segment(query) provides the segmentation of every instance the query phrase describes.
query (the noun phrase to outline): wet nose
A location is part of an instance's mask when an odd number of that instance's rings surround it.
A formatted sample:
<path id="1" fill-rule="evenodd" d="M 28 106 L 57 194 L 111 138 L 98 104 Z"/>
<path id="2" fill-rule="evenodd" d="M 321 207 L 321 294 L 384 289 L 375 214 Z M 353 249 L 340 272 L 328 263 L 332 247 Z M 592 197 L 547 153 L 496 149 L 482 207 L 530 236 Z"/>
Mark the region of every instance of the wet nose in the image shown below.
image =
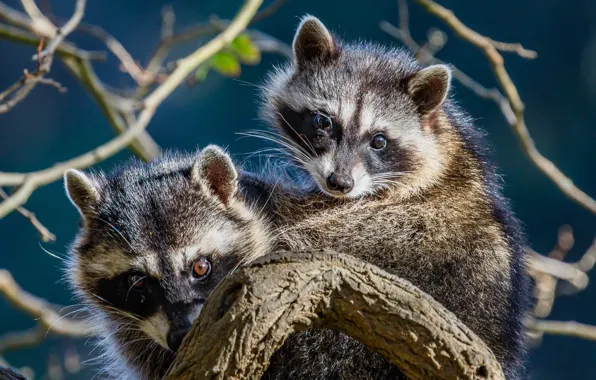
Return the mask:
<path id="1" fill-rule="evenodd" d="M 177 351 L 181 344 L 183 339 L 188 332 L 190 328 L 190 325 L 189 327 L 173 330 L 168 331 L 167 342 L 169 348 L 174 351 Z"/>
<path id="2" fill-rule="evenodd" d="M 354 182 L 351 176 L 344 174 L 332 173 L 327 179 L 327 185 L 330 190 L 337 191 L 341 192 L 345 194 L 351 191 L 353 187 Z"/>

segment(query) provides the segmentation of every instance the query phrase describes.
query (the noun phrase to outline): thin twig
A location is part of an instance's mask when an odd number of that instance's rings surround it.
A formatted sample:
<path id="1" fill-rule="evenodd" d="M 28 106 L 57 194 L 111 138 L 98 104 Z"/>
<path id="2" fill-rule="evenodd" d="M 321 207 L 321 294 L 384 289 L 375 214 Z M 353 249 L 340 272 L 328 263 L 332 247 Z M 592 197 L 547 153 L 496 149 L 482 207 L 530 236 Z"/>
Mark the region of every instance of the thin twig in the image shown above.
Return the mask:
<path id="1" fill-rule="evenodd" d="M 596 340 L 596 326 L 592 326 L 574 321 L 564 321 L 542 320 L 533 320 L 527 323 L 528 328 L 543 333 L 555 335 L 561 335 L 577 337 L 590 340 Z"/>
<path id="2" fill-rule="evenodd" d="M 18 11 L 2 2 L 0 2 L 0 19 L 4 20 L 8 23 L 12 25 L 17 26 L 24 29 L 31 30 L 35 30 L 39 34 L 47 37 L 49 36 L 53 37 L 55 31 L 53 25 L 49 25 L 45 32 L 41 32 L 35 29 L 35 22 L 31 18 L 19 11 Z"/>
<path id="3" fill-rule="evenodd" d="M 106 56 L 105 52 L 95 51 L 88 51 L 77 48 L 76 46 L 68 42 L 64 41 L 58 47 L 56 51 L 56 55 L 63 56 L 76 57 L 80 59 L 85 59 L 93 61 L 98 60 L 100 61 L 105 60 Z M 6 39 L 31 45 L 38 45 L 41 37 L 27 31 L 7 25 L 0 24 L 0 37 Z M 0 5 L 0 18 L 3 14 Z"/>
<path id="4" fill-rule="evenodd" d="M 56 236 L 47 229 L 37 218 L 34 213 L 28 210 L 23 207 L 17 207 L 16 211 L 26 218 L 40 234 L 40 237 L 43 242 L 53 242 L 56 240 Z M 8 199 L 8 194 L 0 187 L 0 196 L 4 199 Z"/>
<path id="5" fill-rule="evenodd" d="M 12 173 L 0 173 L 0 186 L 11 185 L 19 185 L 18 189 L 7 199 L 0 204 L 0 219 L 16 208 L 24 204 L 35 189 L 61 178 L 65 170 L 69 168 L 85 168 L 109 158 L 126 147 L 147 127 L 158 107 L 185 79 L 191 73 L 202 63 L 226 46 L 239 34 L 244 30 L 263 0 L 246 0 L 242 8 L 227 29 L 190 55 L 177 61 L 176 68 L 167 79 L 146 98 L 143 103 L 144 107 L 138 117 L 137 122 L 119 136 L 87 153 L 57 164 L 50 168 L 26 174 Z"/>
<path id="6" fill-rule="evenodd" d="M 15 332 L 9 332 L 0 336 L 0 354 L 18 349 L 35 346 L 44 340 L 46 336 L 47 330 L 39 325 L 35 327 L 27 330 Z"/>
<path id="7" fill-rule="evenodd" d="M 125 72 L 129 74 L 135 81 L 141 85 L 143 85 L 147 83 L 149 79 L 145 72 L 137 63 L 132 56 L 119 41 L 101 27 L 93 25 L 81 24 L 76 30 L 87 34 L 97 39 L 106 45 L 106 46 L 119 60 Z"/>
<path id="8" fill-rule="evenodd" d="M 4 297 L 13 307 L 26 313 L 35 318 L 46 331 L 51 331 L 56 334 L 73 337 L 78 337 L 89 336 L 92 332 L 91 327 L 80 321 L 76 321 L 60 316 L 56 310 L 57 308 L 46 301 L 20 288 L 10 273 L 10 272 L 4 269 L 0 269 L 0 292 Z"/>
<path id="9" fill-rule="evenodd" d="M 515 121 L 511 126 L 521 142 L 523 150 L 537 167 L 567 196 L 594 213 L 596 213 L 596 201 L 573 184 L 572 180 L 568 177 L 538 151 L 525 123 L 524 116 L 525 107 L 514 84 L 504 66 L 504 60 L 498 50 L 513 51 L 527 58 L 531 55 L 528 50 L 524 49 L 519 45 L 496 42 L 480 34 L 464 25 L 454 14 L 451 10 L 447 9 L 431 0 L 414 0 L 428 12 L 444 22 L 459 36 L 481 50 L 487 58 L 515 116 Z"/>
<path id="10" fill-rule="evenodd" d="M 105 59 L 105 52 L 91 52 L 78 49 L 73 45 L 67 42 L 62 42 L 58 47 L 56 53 L 62 58 L 63 62 L 69 70 L 83 85 L 88 90 L 99 105 L 106 116 L 109 123 L 117 133 L 121 133 L 127 128 L 118 115 L 117 110 L 127 106 L 127 104 L 134 106 L 130 101 L 126 103 L 122 101 L 122 98 L 117 98 L 113 92 L 107 89 L 105 85 L 96 76 L 91 64 L 92 60 L 101 60 Z M 159 153 L 159 147 L 151 137 L 144 131 L 138 138 L 134 140 L 130 147 L 133 153 L 145 161 L 149 161 Z M 0 25 L 0 37 L 31 45 L 37 45 L 41 38 L 27 31 L 23 31 L 13 27 L 9 26 Z M 0 95 L 0 102 L 4 97 Z"/>
<path id="11" fill-rule="evenodd" d="M 162 8 L 161 12 L 162 18 L 161 39 L 170 38 L 174 33 L 175 19 L 175 14 L 171 5 L 167 5 Z"/>
<path id="12" fill-rule="evenodd" d="M 136 94 L 137 97 L 145 96 L 148 91 L 150 86 L 156 82 L 162 69 L 171 47 L 177 45 L 206 36 L 221 32 L 221 28 L 212 22 L 203 22 L 193 26 L 189 27 L 182 31 L 177 33 L 173 32 L 173 10 L 166 8 L 162 12 L 162 33 L 160 41 L 151 56 L 145 70 L 146 75 L 145 82 L 137 89 Z M 272 38 L 268 39 L 262 39 L 256 44 L 265 51 L 278 53 L 284 55 L 288 55 L 288 50 L 284 48 L 283 43 Z M 261 10 L 254 16 L 249 25 L 251 25 L 273 15 L 287 0 L 277 0 Z M 172 33 L 164 33 L 163 30 L 170 30 L 171 26 Z M 171 20 L 172 26 L 169 25 Z"/>
<path id="13" fill-rule="evenodd" d="M 596 260 L 596 240 L 584 254 L 580 260 L 575 263 L 570 264 L 563 261 L 574 245 L 573 229 L 569 226 L 562 226 L 559 230 L 555 246 L 547 256 L 543 256 L 530 249 L 526 249 L 530 256 L 529 264 L 530 274 L 535 280 L 534 295 L 537 301 L 534 306 L 532 315 L 529 315 L 525 322 L 528 329 L 529 336 L 533 344 L 538 344 L 545 333 L 551 334 L 576 336 L 582 338 L 596 340 L 596 327 L 577 323 L 572 321 L 568 322 L 543 320 L 550 315 L 557 295 L 570 293 L 557 292 L 558 285 L 561 280 L 565 281 L 573 286 L 572 293 L 580 291 L 588 285 L 589 278 L 587 274 L 593 267 Z"/>
<path id="14" fill-rule="evenodd" d="M 496 41 L 490 38 L 488 39 L 495 48 L 501 51 L 506 52 L 516 53 L 518 55 L 523 58 L 530 59 L 535 59 L 538 55 L 536 51 L 530 50 L 525 48 L 519 43 L 508 43 Z"/>
<path id="15" fill-rule="evenodd" d="M 284 42 L 274 37 L 262 32 L 257 30 L 252 30 L 250 29 L 246 31 L 251 37 L 261 52 L 278 54 L 290 60 L 293 56 L 293 52 L 290 46 Z"/>
<path id="16" fill-rule="evenodd" d="M 516 122 L 515 116 L 506 97 L 496 88 L 487 88 L 472 78 L 453 64 L 449 63 L 454 78 L 466 88 L 470 90 L 481 98 L 493 101 L 499 106 L 507 122 L 511 124 Z M 380 28 L 385 32 L 403 43 L 407 48 L 413 52 L 420 61 L 428 65 L 437 64 L 445 64 L 445 62 L 437 58 L 427 50 L 414 41 L 409 32 L 407 18 L 402 17 L 400 12 L 400 25 L 398 29 L 387 21 L 380 21 Z M 399 2 L 405 4 L 405 0 Z"/>
<path id="17" fill-rule="evenodd" d="M 551 276 L 568 282 L 575 287 L 578 291 L 586 288 L 589 282 L 589 278 L 585 272 L 578 268 L 576 264 L 571 264 L 560 261 L 560 260 L 538 254 L 536 251 L 528 248 L 527 250 L 530 260 L 530 270 Z"/>
<path id="18" fill-rule="evenodd" d="M 33 56 L 33 60 L 51 58 L 56 50 L 58 46 L 79 24 L 83 17 L 86 5 L 86 0 L 76 0 L 75 10 L 72 16 L 65 25 L 57 29 L 56 33 L 56 37 L 52 39 L 45 49 L 41 52 L 40 56 L 37 55 Z"/>
<path id="19" fill-rule="evenodd" d="M 62 90 L 62 86 L 55 81 L 51 80 L 45 80 L 44 76 L 50 72 L 54 54 L 60 44 L 68 34 L 74 30 L 81 20 L 84 14 L 86 0 L 77 0 L 76 4 L 75 11 L 69 21 L 61 28 L 56 28 L 41 12 L 33 0 L 22 0 L 23 7 L 32 19 L 32 22 L 25 22 L 23 17 L 16 11 L 2 4 L 0 10 L 6 13 L 2 17 L 13 21 L 17 24 L 28 27 L 40 34 L 40 46 L 43 42 L 43 38 L 47 36 L 52 36 L 52 40 L 48 44 L 45 50 L 34 56 L 34 60 L 38 60 L 37 70 L 30 74 L 26 71 L 23 77 L 17 82 L 19 85 L 10 87 L 11 91 L 3 97 L 11 97 L 0 105 L 0 114 L 8 111 L 24 100 L 36 85 L 40 83 L 50 84 Z M 55 33 L 51 33 L 47 28 L 53 28 Z"/>
<path id="20" fill-rule="evenodd" d="M 58 33 L 57 29 L 53 23 L 49 19 L 45 17 L 37 6 L 34 0 L 21 0 L 22 5 L 26 12 L 32 20 L 32 29 L 37 33 L 45 36 L 51 38 L 55 38 Z"/>
<path id="21" fill-rule="evenodd" d="M 252 25 L 258 22 L 270 17 L 278 11 L 288 0 L 275 0 L 270 4 L 257 13 L 248 25 Z"/>
<path id="22" fill-rule="evenodd" d="M 26 97 L 35 86 L 37 83 L 39 78 L 38 76 L 32 77 L 25 75 L 14 84 L 7 90 L 2 94 L 3 98 L 10 97 L 9 99 L 0 104 L 0 114 L 5 113 L 12 109 Z"/>

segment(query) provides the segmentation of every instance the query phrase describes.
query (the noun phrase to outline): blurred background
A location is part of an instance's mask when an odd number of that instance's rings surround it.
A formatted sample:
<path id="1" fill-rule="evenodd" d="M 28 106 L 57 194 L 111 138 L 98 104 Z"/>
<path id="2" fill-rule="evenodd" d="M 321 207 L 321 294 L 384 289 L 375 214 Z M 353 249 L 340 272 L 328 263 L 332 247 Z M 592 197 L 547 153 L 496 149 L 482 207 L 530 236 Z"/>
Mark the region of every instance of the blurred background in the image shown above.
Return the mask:
<path id="1" fill-rule="evenodd" d="M 516 0 L 492 0 L 476 1 L 451 0 L 439 2 L 450 9 L 468 26 L 496 40 L 518 42 L 538 52 L 538 59 L 526 60 L 513 54 L 506 54 L 506 65 L 527 107 L 526 121 L 540 151 L 573 179 L 576 185 L 591 196 L 596 196 L 596 1 Z M 47 86 L 37 86 L 25 101 L 0 117 L 0 172 L 27 172 L 41 169 L 87 151 L 113 137 L 114 133 L 98 106 L 58 61 L 54 63 L 51 76 L 69 89 L 64 95 Z M 263 147 L 262 141 L 238 137 L 235 132 L 264 126 L 256 117 L 257 87 L 271 66 L 284 60 L 282 55 L 264 53 L 259 65 L 243 66 L 239 79 L 232 79 L 210 72 L 204 81 L 192 87 L 182 86 L 160 106 L 147 130 L 163 148 L 192 150 L 210 143 L 227 146 L 238 160 L 243 160 L 247 154 Z M 570 262 L 579 258 L 592 242 L 596 231 L 595 216 L 564 196 L 526 157 L 497 106 L 456 83 L 455 97 L 487 132 L 504 179 L 506 195 L 512 199 L 515 211 L 524 224 L 530 244 L 536 251 L 546 254 L 556 242 L 557 230 L 563 223 L 573 226 L 576 247 L 567 255 Z M 77 229 L 78 214 L 70 204 L 60 181 L 36 190 L 26 205 L 57 237 L 56 243 L 40 243 L 38 235 L 25 218 L 14 212 L 0 221 L 0 268 L 8 268 L 23 288 L 54 303 L 67 305 L 76 302 L 62 280 L 62 263 L 42 250 L 64 254 Z M 120 41 L 135 58 L 145 63 L 159 39 L 162 7 L 169 3 L 176 15 L 176 27 L 180 28 L 208 19 L 212 14 L 231 19 L 242 1 L 142 0 L 89 1 L 84 19 L 87 23 L 100 25 Z M 344 39 L 363 39 L 397 47 L 401 44 L 378 27 L 382 19 L 397 24 L 399 9 L 395 0 L 341 1 L 290 0 L 271 16 L 253 27 L 290 44 L 300 16 L 309 13 L 318 17 L 331 29 Z M 578 379 L 593 378 L 596 355 L 596 341 L 547 335 L 530 356 L 529 374 L 532 379 Z M 449 40 L 437 57 L 453 64 L 489 88 L 496 85 L 488 63 L 478 50 L 454 36 L 446 26 L 411 3 L 410 26 L 414 40 L 424 42 L 429 29 L 435 27 L 444 30 Z M 65 353 L 79 352 L 81 360 L 88 360 L 93 342 L 52 337 L 39 346 L 7 353 L 3 356 L 15 367 L 30 366 L 39 378 L 46 376 L 48 362 L 64 360 Z M 549 319 L 578 321 L 596 325 L 596 286 L 592 284 L 575 296 L 558 298 Z M 0 89 L 5 89 L 21 76 L 24 68 L 32 69 L 31 57 L 36 48 L 0 40 Z M 118 61 L 111 54 L 105 62 L 93 63 L 98 75 L 104 82 L 120 89 L 134 85 L 130 77 L 118 69 Z M 0 334 L 32 327 L 35 323 L 29 316 L 14 310 L 0 299 Z M 74 33 L 68 39 L 89 50 L 106 50 L 101 43 L 81 33 Z M 74 1 L 49 0 L 53 14 L 62 18 L 71 17 Z M 66 379 L 89 379 L 93 374 L 93 364 L 86 364 L 77 374 L 63 373 Z M 109 169 L 130 155 L 128 150 L 96 166 L 102 169 Z M 172 52 L 174 57 L 196 49 L 198 42 L 191 43 Z M 7 4 L 21 10 L 19 1 L 11 0 Z"/>

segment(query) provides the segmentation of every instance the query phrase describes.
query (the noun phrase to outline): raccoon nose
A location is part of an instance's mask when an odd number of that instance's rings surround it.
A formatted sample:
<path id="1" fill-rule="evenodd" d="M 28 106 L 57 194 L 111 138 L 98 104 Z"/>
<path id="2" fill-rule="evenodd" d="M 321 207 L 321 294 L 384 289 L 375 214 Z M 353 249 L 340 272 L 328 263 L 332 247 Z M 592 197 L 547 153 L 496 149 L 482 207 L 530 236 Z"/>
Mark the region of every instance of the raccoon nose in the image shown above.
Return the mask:
<path id="1" fill-rule="evenodd" d="M 169 348 L 173 351 L 177 351 L 181 344 L 183 339 L 188 332 L 190 328 L 190 326 L 188 327 L 169 331 L 167 337 L 167 343 Z"/>
<path id="2" fill-rule="evenodd" d="M 330 190 L 338 191 L 345 194 L 351 191 L 353 187 L 354 183 L 353 178 L 349 175 L 332 173 L 327 179 L 327 185 Z"/>

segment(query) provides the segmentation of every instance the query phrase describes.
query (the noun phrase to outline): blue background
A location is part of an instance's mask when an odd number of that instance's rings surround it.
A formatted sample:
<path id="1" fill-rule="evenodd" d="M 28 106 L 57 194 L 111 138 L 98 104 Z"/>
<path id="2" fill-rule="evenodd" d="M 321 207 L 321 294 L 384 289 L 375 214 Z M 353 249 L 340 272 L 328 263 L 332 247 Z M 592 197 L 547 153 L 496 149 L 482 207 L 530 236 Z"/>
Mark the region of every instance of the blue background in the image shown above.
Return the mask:
<path id="1" fill-rule="evenodd" d="M 497 40 L 518 41 L 539 53 L 538 59 L 530 61 L 506 54 L 506 65 L 527 107 L 527 123 L 539 149 L 587 193 L 596 196 L 595 160 L 594 143 L 596 139 L 596 1 L 513 0 L 453 1 L 441 2 L 452 10 L 470 27 Z M 87 151 L 113 137 L 113 132 L 97 105 L 57 61 L 50 76 L 70 89 L 63 95 L 51 88 L 38 86 L 24 102 L 8 113 L 0 115 L 0 171 L 23 172 L 37 170 Z M 192 89 L 181 87 L 163 103 L 147 129 L 162 147 L 191 150 L 211 142 L 227 146 L 238 157 L 263 147 L 262 141 L 238 138 L 233 132 L 262 126 L 256 115 L 256 88 L 244 82 L 257 85 L 271 66 L 284 58 L 265 54 L 260 66 L 244 66 L 240 82 L 211 73 L 204 83 Z M 546 253 L 554 244 L 558 227 L 563 224 L 573 225 L 577 246 L 569 256 L 569 261 L 579 257 L 594 239 L 595 216 L 568 199 L 528 161 L 495 104 L 478 98 L 466 89 L 455 85 L 456 97 L 487 131 L 506 183 L 506 195 L 511 198 L 534 249 Z M 230 19 L 242 1 L 209 1 L 105 0 L 88 2 L 85 22 L 101 25 L 121 41 L 134 57 L 144 62 L 158 41 L 161 22 L 160 9 L 165 4 L 173 5 L 179 28 L 207 19 L 212 13 Z M 363 38 L 391 45 L 399 44 L 379 29 L 379 20 L 397 21 L 397 6 L 395 0 L 338 1 L 292 0 L 271 17 L 255 27 L 290 43 L 300 15 L 312 13 L 345 39 Z M 36 232 L 21 215 L 14 213 L 0 221 L 0 267 L 9 268 L 22 287 L 55 303 L 68 304 L 74 302 L 61 278 L 61 262 L 41 250 Z M 593 378 L 593 364 L 596 357 L 596 343 L 568 337 L 546 336 L 541 346 L 531 353 L 530 376 L 536 379 L 576 379 Z M 27 205 L 58 238 L 55 244 L 42 244 L 51 251 L 66 255 L 66 246 L 75 234 L 78 215 L 65 196 L 60 181 L 35 191 Z M 479 51 L 449 33 L 443 24 L 412 4 L 410 17 L 412 33 L 418 41 L 424 40 L 428 29 L 435 26 L 447 31 L 450 39 L 438 57 L 452 63 L 488 87 L 495 85 L 490 67 Z M 596 287 L 592 284 L 578 296 L 558 298 L 550 318 L 596 324 Z M 10 353 L 5 356 L 15 366 L 31 365 L 40 379 L 50 353 L 59 354 L 75 344 L 83 353 L 92 346 L 66 339 L 52 338 L 38 347 Z M 35 48 L 0 40 L 0 88 L 4 89 L 20 77 L 24 68 L 33 69 L 30 58 Z M 0 301 L 0 333 L 33 327 L 34 321 Z M 118 70 L 118 62 L 112 55 L 106 62 L 94 64 L 100 78 L 116 87 L 131 86 L 132 80 Z M 65 18 L 70 16 L 74 1 L 52 0 L 53 13 Z M 76 33 L 71 39 L 86 49 L 104 49 L 101 43 Z M 126 151 L 98 166 L 107 170 L 130 154 Z M 92 371 L 88 369 L 69 378 L 90 379 Z M 192 43 L 176 51 L 182 54 L 198 46 Z M 19 3 L 13 0 L 6 3 L 19 8 Z"/>

